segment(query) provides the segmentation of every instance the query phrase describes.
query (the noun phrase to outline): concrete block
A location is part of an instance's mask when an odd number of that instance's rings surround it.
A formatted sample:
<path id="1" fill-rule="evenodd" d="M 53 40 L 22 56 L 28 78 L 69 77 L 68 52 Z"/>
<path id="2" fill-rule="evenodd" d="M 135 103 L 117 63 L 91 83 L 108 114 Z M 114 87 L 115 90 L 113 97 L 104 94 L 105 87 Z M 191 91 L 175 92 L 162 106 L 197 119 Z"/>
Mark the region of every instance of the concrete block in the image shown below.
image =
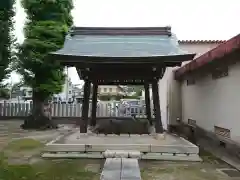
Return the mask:
<path id="1" fill-rule="evenodd" d="M 116 151 L 115 152 L 115 158 L 128 158 L 129 154 L 128 151 L 120 150 Z"/>
<path id="2" fill-rule="evenodd" d="M 151 154 L 156 155 L 154 154 L 158 155 L 169 156 L 173 156 L 173 153 L 151 153 Z M 149 153 L 149 154 L 150 154 L 150 153 Z"/>
<path id="3" fill-rule="evenodd" d="M 100 180 L 121 180 L 121 166 L 122 162 L 120 161 L 123 161 L 119 158 L 107 158 L 104 165 L 103 170 L 101 174 Z"/>
<path id="4" fill-rule="evenodd" d="M 169 154 L 169 155 L 157 153 L 147 153 L 149 154 L 142 155 L 142 159 L 147 160 L 158 160 L 173 161 L 186 161 L 201 162 L 202 160 L 198 155 L 192 156 L 174 156 Z"/>
<path id="5" fill-rule="evenodd" d="M 140 159 L 141 157 L 141 152 L 139 151 L 129 151 L 128 154 L 129 154 L 129 158 L 133 158 Z"/>
<path id="6" fill-rule="evenodd" d="M 189 155 L 186 154 L 176 154 L 176 156 L 185 157 Z"/>
<path id="7" fill-rule="evenodd" d="M 106 158 L 133 158 L 140 159 L 141 157 L 141 153 L 138 151 L 132 151 L 116 150 L 108 150 L 104 152 L 103 155 Z"/>
<path id="8" fill-rule="evenodd" d="M 112 138 L 117 137 L 120 135 L 114 134 L 108 134 L 107 137 L 114 137 Z"/>
<path id="9" fill-rule="evenodd" d="M 104 152 L 103 151 L 103 156 L 106 158 L 114 158 L 115 156 L 115 151 L 107 150 Z"/>
<path id="10" fill-rule="evenodd" d="M 122 167 L 121 176 L 121 180 L 141 180 L 141 176 L 139 167 L 138 160 L 136 159 L 131 159 L 123 158 L 122 161 Z"/>
<path id="11" fill-rule="evenodd" d="M 84 152 L 85 150 L 85 144 L 50 144 L 52 145 L 47 145 L 44 149 L 43 151 L 46 152 L 72 152 L 70 151 L 75 152 Z"/>
<path id="12" fill-rule="evenodd" d="M 120 158 L 107 158 L 104 164 L 104 166 L 103 171 L 110 170 L 119 170 L 121 169 L 121 165 L 122 159 Z"/>
<path id="13" fill-rule="evenodd" d="M 152 145 L 150 146 L 151 148 L 151 152 L 156 153 L 191 153 L 198 154 L 199 152 L 199 148 L 196 146 L 191 146 L 175 145 Z"/>
<path id="14" fill-rule="evenodd" d="M 52 159 L 57 158 L 55 159 L 62 158 L 69 158 L 82 159 L 80 158 L 87 159 L 85 158 L 94 159 L 101 159 L 105 158 L 101 155 L 103 154 L 97 153 L 63 153 L 65 154 L 59 153 L 55 154 L 51 153 L 43 153 L 42 156 L 42 158 L 50 158 Z"/>
<path id="15" fill-rule="evenodd" d="M 90 148 L 86 149 L 86 151 L 97 152 L 103 152 L 107 150 L 118 150 L 135 151 L 146 152 L 150 152 L 150 145 L 144 144 L 94 144 L 92 145 L 91 146 L 91 150 Z"/>
<path id="16" fill-rule="evenodd" d="M 127 138 L 131 137 L 131 134 L 129 137 L 129 134 L 120 134 L 120 137 Z"/>

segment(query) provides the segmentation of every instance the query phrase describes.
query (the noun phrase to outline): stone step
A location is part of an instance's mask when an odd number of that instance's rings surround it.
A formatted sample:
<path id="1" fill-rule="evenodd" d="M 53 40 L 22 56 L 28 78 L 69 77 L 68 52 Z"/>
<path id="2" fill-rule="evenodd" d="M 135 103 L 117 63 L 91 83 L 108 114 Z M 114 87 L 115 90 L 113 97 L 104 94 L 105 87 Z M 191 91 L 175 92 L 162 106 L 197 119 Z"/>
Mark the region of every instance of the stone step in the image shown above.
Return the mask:
<path id="1" fill-rule="evenodd" d="M 194 154 L 187 156 L 188 155 L 184 156 L 176 155 L 175 156 L 172 154 L 167 155 L 167 152 L 166 154 L 154 153 L 148 153 L 146 154 L 141 156 L 141 159 L 144 160 L 155 160 L 174 161 L 186 161 L 199 162 L 203 160 L 196 154 Z M 61 158 L 65 158 L 86 159 L 86 158 L 93 159 L 103 159 L 105 158 L 102 153 L 94 152 L 90 152 L 92 153 L 43 153 L 42 156 L 44 158 L 54 159 Z"/>
<path id="2" fill-rule="evenodd" d="M 104 157 L 107 158 L 134 158 L 139 159 L 141 158 L 141 154 L 140 151 L 133 151 L 117 150 L 106 150 L 103 154 Z"/>
<path id="3" fill-rule="evenodd" d="M 121 166 L 122 162 L 121 158 L 107 158 L 104 165 L 103 170 L 101 174 L 100 180 L 121 180 Z"/>
<path id="4" fill-rule="evenodd" d="M 101 174 L 100 180 L 141 180 L 141 176 L 139 167 L 137 159 L 119 158 L 107 158 L 105 162 L 103 170 Z"/>
<path id="5" fill-rule="evenodd" d="M 119 179 L 124 180 L 141 180 L 141 175 L 139 167 L 138 161 L 137 159 L 133 159 L 129 158 L 130 159 L 124 158 L 122 158 L 122 163 L 121 174 L 121 178 Z"/>

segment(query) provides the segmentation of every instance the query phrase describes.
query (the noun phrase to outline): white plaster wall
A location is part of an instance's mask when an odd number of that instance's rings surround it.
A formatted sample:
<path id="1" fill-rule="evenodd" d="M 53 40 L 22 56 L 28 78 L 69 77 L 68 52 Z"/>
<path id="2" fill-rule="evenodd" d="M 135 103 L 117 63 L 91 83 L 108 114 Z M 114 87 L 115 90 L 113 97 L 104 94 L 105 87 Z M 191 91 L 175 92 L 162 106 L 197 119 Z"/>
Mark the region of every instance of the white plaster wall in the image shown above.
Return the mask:
<path id="1" fill-rule="evenodd" d="M 178 117 L 181 118 L 182 109 L 181 104 L 181 86 L 179 82 L 174 80 L 174 75 L 173 70 L 178 68 L 180 67 L 176 67 L 172 68 L 167 68 L 165 73 L 163 77 L 159 82 L 159 87 L 160 101 L 162 120 L 165 130 L 169 124 L 176 124 L 176 120 Z M 200 44 L 190 43 L 184 44 L 186 43 L 180 43 L 179 45 L 181 49 L 189 53 L 197 53 L 196 57 L 197 57 L 216 47 L 218 44 L 214 43 L 206 44 Z M 183 65 L 187 63 L 186 61 Z"/>
<path id="2" fill-rule="evenodd" d="M 174 80 L 174 75 L 173 71 L 177 69 L 179 67 L 176 67 L 172 68 L 167 68 L 163 77 L 159 82 L 160 103 L 161 108 L 161 112 L 163 124 L 165 129 L 167 129 L 168 125 L 171 124 L 175 124 L 177 118 L 181 118 L 181 85 L 178 81 Z"/>
<path id="3" fill-rule="evenodd" d="M 187 86 L 185 80 L 182 84 L 182 117 L 184 122 L 187 122 L 189 118 L 197 121 L 197 125 L 208 131 L 213 131 L 215 126 L 226 128 L 231 130 L 231 136 L 232 140 L 240 142 L 240 85 L 239 81 L 240 77 L 240 63 L 236 64 L 236 65 L 229 67 L 229 75 L 225 77 L 219 79 L 213 80 L 210 75 L 207 76 L 201 79 L 196 80 L 196 84 L 194 85 Z"/>

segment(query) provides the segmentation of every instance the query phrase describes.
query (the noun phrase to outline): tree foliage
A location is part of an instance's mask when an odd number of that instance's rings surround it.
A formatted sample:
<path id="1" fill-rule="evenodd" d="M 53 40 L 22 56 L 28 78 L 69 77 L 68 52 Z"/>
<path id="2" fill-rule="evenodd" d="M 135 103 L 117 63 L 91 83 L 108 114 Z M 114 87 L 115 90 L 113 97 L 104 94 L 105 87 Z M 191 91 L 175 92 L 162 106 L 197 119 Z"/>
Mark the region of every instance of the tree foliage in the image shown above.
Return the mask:
<path id="1" fill-rule="evenodd" d="M 14 41 L 14 37 L 12 33 L 13 27 L 13 17 L 15 13 L 14 12 L 14 8 L 13 6 L 15 2 L 15 0 L 0 0 L 0 84 L 6 78 L 7 78 L 10 71 L 8 67 L 11 62 L 13 55 L 12 57 L 12 53 L 11 48 Z M 4 90 L 3 90 L 4 92 L 6 91 Z"/>
<path id="2" fill-rule="evenodd" d="M 17 64 L 17 68 L 18 72 L 22 75 L 26 85 L 32 86 L 33 90 L 33 94 L 38 100 L 43 101 L 55 93 L 61 92 L 65 77 L 63 71 L 63 67 L 57 62 L 51 59 L 49 59 L 47 55 L 51 52 L 53 52 L 61 48 L 64 42 L 66 33 L 67 33 L 69 28 L 72 24 L 72 17 L 70 13 L 73 7 L 72 0 L 22 0 L 22 5 L 26 13 L 28 18 L 24 29 L 25 39 L 23 43 L 19 48 L 19 56 Z"/>
<path id="3" fill-rule="evenodd" d="M 71 11 L 73 7 L 72 0 L 22 0 L 22 5 L 27 15 L 27 21 L 24 29 L 25 39 L 22 45 L 19 46 L 19 52 L 17 64 L 17 70 L 22 76 L 26 85 L 32 87 L 33 101 L 33 107 L 32 112 L 29 117 L 28 116 L 21 128 L 27 129 L 32 128 L 36 129 L 49 128 L 54 128 L 56 127 L 51 120 L 50 113 L 45 106 L 45 103 L 53 94 L 61 92 L 65 80 L 65 76 L 63 72 L 63 67 L 56 61 L 49 58 L 48 54 L 58 50 L 63 46 L 66 34 L 72 24 L 72 20 Z"/>
<path id="4" fill-rule="evenodd" d="M 9 99 L 10 97 L 10 93 L 9 89 L 5 86 L 1 85 L 0 88 L 0 97 L 4 99 Z"/>

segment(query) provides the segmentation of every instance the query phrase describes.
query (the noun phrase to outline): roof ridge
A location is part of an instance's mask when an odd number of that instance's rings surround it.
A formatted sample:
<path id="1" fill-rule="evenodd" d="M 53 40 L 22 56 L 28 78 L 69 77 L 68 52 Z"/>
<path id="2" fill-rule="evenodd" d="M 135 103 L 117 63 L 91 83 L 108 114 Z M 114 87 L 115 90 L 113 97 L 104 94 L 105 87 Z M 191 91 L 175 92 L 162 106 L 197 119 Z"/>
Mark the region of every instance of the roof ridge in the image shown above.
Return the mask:
<path id="1" fill-rule="evenodd" d="M 172 35 L 170 26 L 167 26 L 163 27 L 72 27 L 70 31 L 70 35 L 72 36 L 77 35 L 166 35 L 170 36 Z"/>

